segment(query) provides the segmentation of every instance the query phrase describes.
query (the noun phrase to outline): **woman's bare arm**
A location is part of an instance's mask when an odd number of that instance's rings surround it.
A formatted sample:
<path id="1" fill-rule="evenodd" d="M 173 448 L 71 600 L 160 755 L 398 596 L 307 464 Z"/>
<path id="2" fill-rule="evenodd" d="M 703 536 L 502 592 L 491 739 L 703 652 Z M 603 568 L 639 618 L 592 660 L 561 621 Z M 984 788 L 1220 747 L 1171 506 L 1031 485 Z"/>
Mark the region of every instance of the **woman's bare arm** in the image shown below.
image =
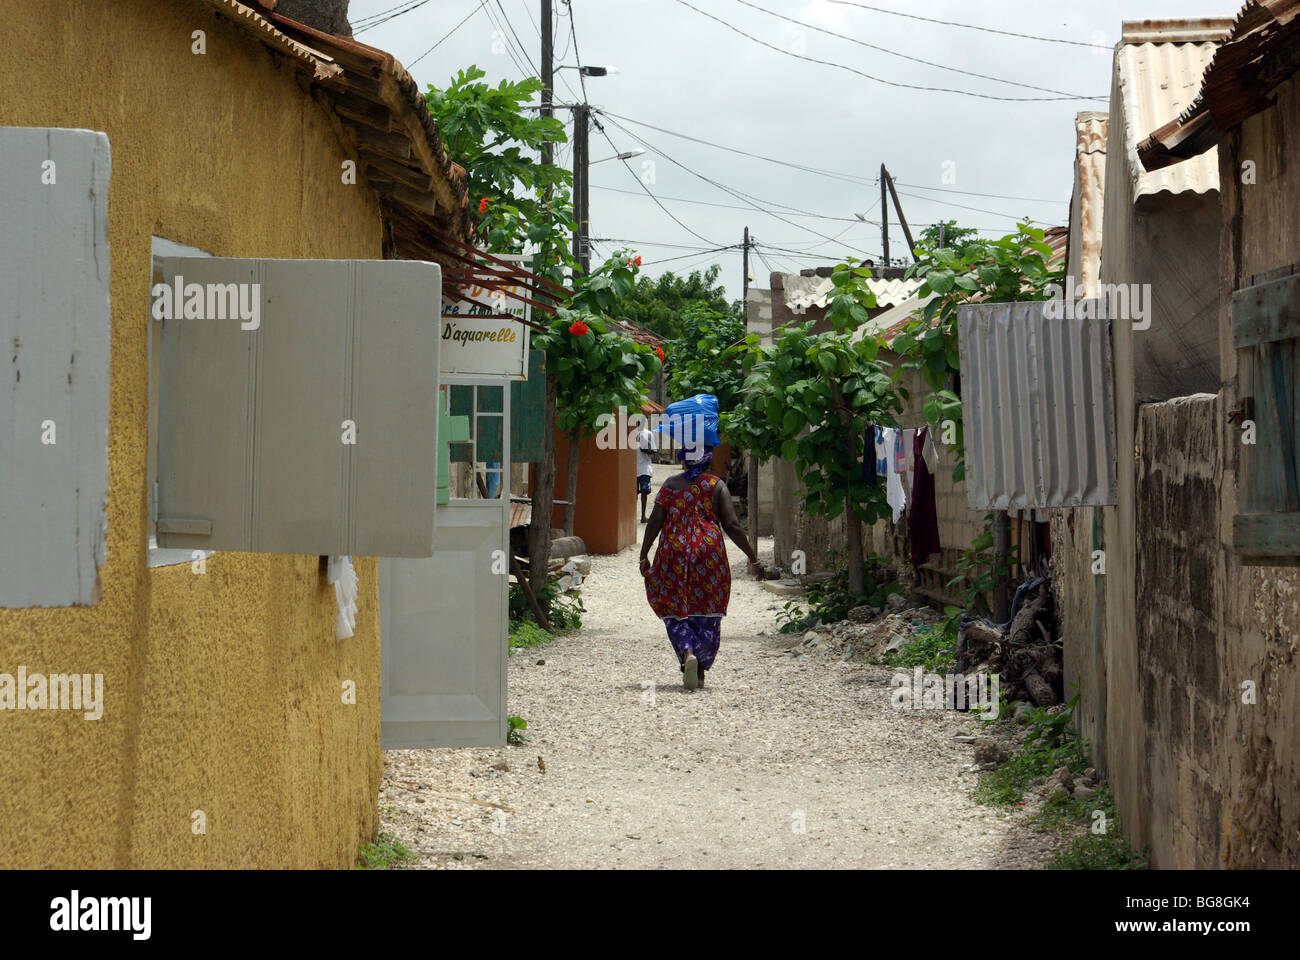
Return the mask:
<path id="1" fill-rule="evenodd" d="M 719 519 L 725 532 L 747 557 L 751 568 L 758 567 L 757 576 L 762 577 L 762 568 L 756 550 L 751 546 L 746 533 L 738 519 L 729 490 L 725 482 L 719 481 L 714 490 L 713 499 L 715 512 Z"/>
<path id="2" fill-rule="evenodd" d="M 644 578 L 648 573 L 650 564 L 649 555 L 651 549 L 661 531 L 666 514 L 662 506 L 655 504 L 646 527 L 641 548 L 639 565 Z"/>

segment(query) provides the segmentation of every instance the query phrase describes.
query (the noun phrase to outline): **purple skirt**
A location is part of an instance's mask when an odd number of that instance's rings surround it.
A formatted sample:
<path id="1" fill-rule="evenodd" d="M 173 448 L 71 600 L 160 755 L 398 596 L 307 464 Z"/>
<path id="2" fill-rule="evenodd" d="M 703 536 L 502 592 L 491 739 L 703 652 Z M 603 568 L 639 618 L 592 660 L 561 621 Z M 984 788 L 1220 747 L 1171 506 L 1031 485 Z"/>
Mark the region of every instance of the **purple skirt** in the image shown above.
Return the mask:
<path id="1" fill-rule="evenodd" d="M 710 669 L 718 653 L 720 642 L 720 630 L 722 618 L 718 616 L 696 616 L 681 618 L 663 618 L 669 639 L 680 663 L 684 664 L 687 655 L 693 653 L 696 657 L 702 670 Z"/>

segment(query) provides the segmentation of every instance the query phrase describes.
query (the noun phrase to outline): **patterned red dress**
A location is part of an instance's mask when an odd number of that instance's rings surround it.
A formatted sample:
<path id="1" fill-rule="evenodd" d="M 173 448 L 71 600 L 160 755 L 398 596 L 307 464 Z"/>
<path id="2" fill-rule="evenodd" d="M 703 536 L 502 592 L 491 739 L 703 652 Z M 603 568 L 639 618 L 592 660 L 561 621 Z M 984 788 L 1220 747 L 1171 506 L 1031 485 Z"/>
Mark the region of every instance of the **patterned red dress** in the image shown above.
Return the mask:
<path id="1" fill-rule="evenodd" d="M 652 568 L 645 581 L 648 600 L 655 614 L 661 618 L 678 618 L 725 615 L 728 607 L 731 577 L 721 524 L 713 509 L 713 492 L 720 478 L 706 473 L 683 490 L 660 489 L 655 502 L 666 514 Z"/>

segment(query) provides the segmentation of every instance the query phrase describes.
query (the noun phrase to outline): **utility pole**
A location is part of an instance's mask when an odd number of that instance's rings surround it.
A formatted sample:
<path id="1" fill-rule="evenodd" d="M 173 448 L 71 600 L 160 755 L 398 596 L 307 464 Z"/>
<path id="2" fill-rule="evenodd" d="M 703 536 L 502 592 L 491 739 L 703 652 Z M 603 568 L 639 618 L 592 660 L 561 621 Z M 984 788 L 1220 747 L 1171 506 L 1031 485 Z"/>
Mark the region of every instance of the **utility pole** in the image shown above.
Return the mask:
<path id="1" fill-rule="evenodd" d="M 901 205 L 892 176 L 888 172 L 882 164 L 882 180 L 887 183 L 889 192 L 893 200 L 895 210 L 898 216 L 899 221 L 908 244 L 909 251 L 914 259 L 916 255 L 914 241 L 902 210 Z"/>
<path id="2" fill-rule="evenodd" d="M 757 457 L 751 450 L 748 454 L 748 466 L 746 500 L 748 534 L 753 546 L 757 549 L 759 530 L 759 466 Z M 746 331 L 749 327 L 748 312 L 749 264 L 749 252 L 751 244 L 749 228 L 745 226 L 742 247 L 742 308 L 744 312 Z"/>
<path id="3" fill-rule="evenodd" d="M 746 226 L 743 233 L 742 288 L 743 292 L 742 301 L 742 307 L 745 312 L 745 326 L 748 327 L 747 303 L 747 294 L 749 283 L 749 259 L 750 239 L 749 228 Z"/>
<path id="4" fill-rule="evenodd" d="M 588 104 L 582 103 L 573 108 L 574 126 L 573 159 L 574 198 L 576 227 L 573 238 L 573 257 L 578 261 L 582 275 L 589 273 L 588 226 L 589 212 L 588 168 L 589 164 L 588 139 L 590 109 Z"/>
<path id="5" fill-rule="evenodd" d="M 890 258 L 888 228 L 889 222 L 886 179 L 888 175 L 883 162 L 880 169 L 881 208 L 882 216 L 881 224 L 884 267 L 888 268 L 890 264 Z"/>
<path id="6" fill-rule="evenodd" d="M 541 0 L 541 55 L 540 66 L 543 88 L 541 92 L 541 116 L 549 118 L 553 117 L 553 37 L 552 0 Z M 550 141 L 545 141 L 542 147 L 542 163 L 548 166 L 553 163 L 553 147 Z M 547 202 L 551 199 L 550 188 L 547 188 Z"/>
<path id="7" fill-rule="evenodd" d="M 516 575 L 527 597 L 533 600 L 546 584 L 551 545 L 555 482 L 557 473 L 555 426 L 557 383 L 553 370 L 546 372 L 542 415 L 543 447 L 541 458 L 533 469 L 530 486 L 532 513 L 527 535 L 527 544 L 530 569 L 527 579 Z M 540 0 L 541 4 L 541 116 L 553 117 L 553 33 L 552 0 Z M 542 144 L 541 161 L 549 166 L 554 161 L 553 145 L 547 141 Z M 543 244 L 541 251 L 542 271 L 550 267 L 552 254 L 548 244 Z M 552 190 L 547 187 L 544 201 L 549 204 L 552 198 Z"/>

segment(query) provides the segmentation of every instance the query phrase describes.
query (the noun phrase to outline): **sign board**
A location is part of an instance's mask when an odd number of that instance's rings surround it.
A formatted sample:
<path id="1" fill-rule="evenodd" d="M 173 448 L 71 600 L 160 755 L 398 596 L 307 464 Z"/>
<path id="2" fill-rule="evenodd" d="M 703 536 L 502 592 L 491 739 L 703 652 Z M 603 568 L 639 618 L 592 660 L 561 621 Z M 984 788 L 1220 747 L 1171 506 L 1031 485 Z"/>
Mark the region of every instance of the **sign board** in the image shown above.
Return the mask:
<path id="1" fill-rule="evenodd" d="M 520 285 L 501 284 L 504 289 L 495 289 L 476 284 L 459 290 L 448 283 L 442 301 L 442 339 L 440 355 L 440 371 L 443 376 L 506 378 L 512 380 L 527 380 L 530 333 L 531 306 L 522 299 L 528 291 Z M 531 262 L 531 255 L 501 255 L 497 258 L 522 265 Z M 501 314 L 508 314 L 519 319 L 506 321 Z M 460 299 L 459 294 L 469 299 Z"/>

